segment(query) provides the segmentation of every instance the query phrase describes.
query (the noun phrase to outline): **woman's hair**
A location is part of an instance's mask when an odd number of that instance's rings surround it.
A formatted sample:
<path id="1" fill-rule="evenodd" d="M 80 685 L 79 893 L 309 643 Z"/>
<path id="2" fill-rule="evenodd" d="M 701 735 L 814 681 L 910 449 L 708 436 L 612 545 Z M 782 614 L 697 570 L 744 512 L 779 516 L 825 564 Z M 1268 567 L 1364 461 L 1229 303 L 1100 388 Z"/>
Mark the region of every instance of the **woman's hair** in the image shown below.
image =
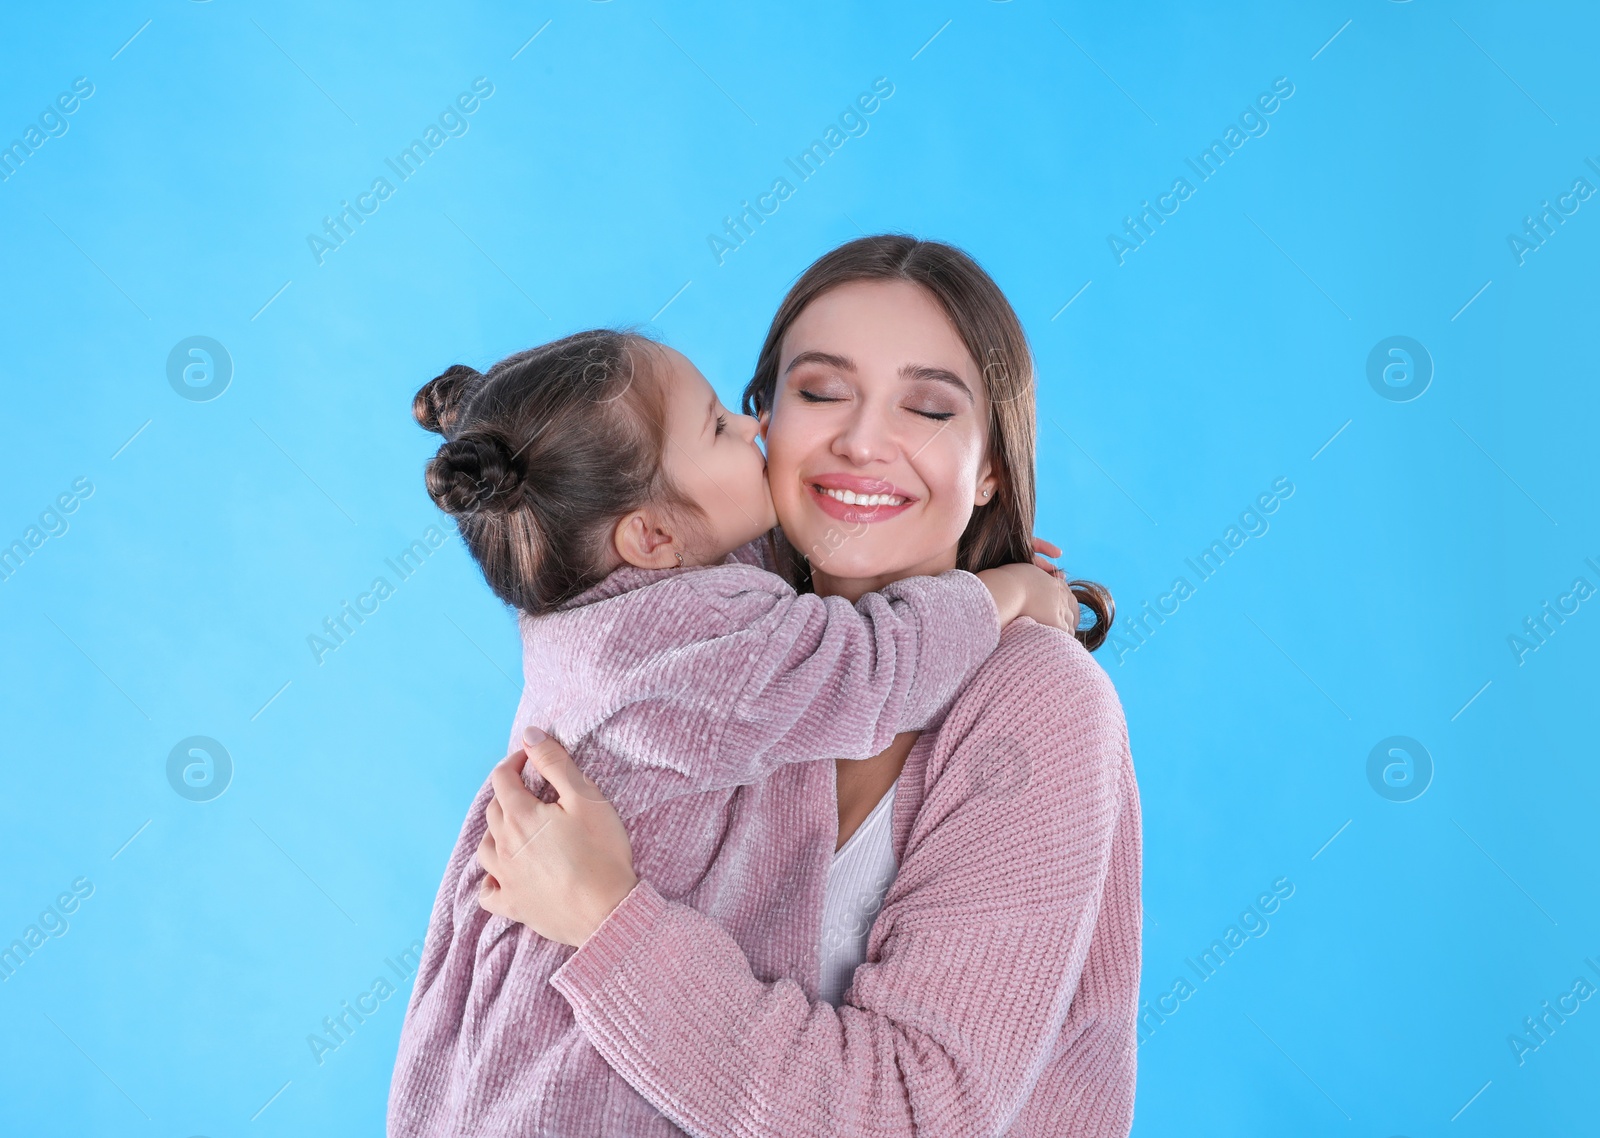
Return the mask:
<path id="1" fill-rule="evenodd" d="M 863 236 L 828 252 L 804 272 L 786 295 L 774 317 L 742 401 L 747 415 L 771 411 L 775 398 L 783 337 L 811 301 L 833 288 L 854 281 L 905 281 L 921 286 L 940 304 L 984 377 L 989 403 L 989 458 L 999 481 L 992 501 L 977 509 L 958 545 L 958 567 L 973 572 L 1010 563 L 1031 561 L 1035 508 L 1035 417 L 1034 370 L 1030 347 L 1018 317 L 992 278 L 965 252 L 947 244 L 900 235 Z M 1095 613 L 1095 625 L 1075 635 L 1092 651 L 1106 639 L 1115 613 L 1111 592 L 1093 581 L 1071 582 L 1079 604 Z M 809 580 L 809 568 L 792 549 L 794 578 L 803 584 Z"/>
<path id="2" fill-rule="evenodd" d="M 459 363 L 426 384 L 414 396 L 412 412 L 419 425 L 446 438 L 426 467 L 425 482 L 432 501 L 453 518 L 494 594 L 531 615 L 554 608 L 599 582 L 615 562 L 609 546 L 616 521 L 651 502 L 694 515 L 694 507 L 671 486 L 661 467 L 665 444 L 664 403 L 656 344 L 634 333 L 594 329 L 506 357 L 483 374 Z"/>

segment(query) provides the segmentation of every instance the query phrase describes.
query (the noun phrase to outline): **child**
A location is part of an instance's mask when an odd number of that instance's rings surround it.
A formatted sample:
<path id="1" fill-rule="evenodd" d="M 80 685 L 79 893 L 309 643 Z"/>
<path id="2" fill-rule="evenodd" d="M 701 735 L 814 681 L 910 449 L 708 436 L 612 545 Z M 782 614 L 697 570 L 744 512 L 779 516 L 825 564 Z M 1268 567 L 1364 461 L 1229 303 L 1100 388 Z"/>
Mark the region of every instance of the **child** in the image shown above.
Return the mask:
<path id="1" fill-rule="evenodd" d="M 1070 630 L 1067 585 L 1033 564 L 904 579 L 857 601 L 799 593 L 766 567 L 775 518 L 754 419 L 725 412 L 706 379 L 680 354 L 636 335 L 592 330 L 510 357 L 483 374 L 455 366 L 417 392 L 413 410 L 419 423 L 447 438 L 425 472 L 432 500 L 453 517 L 493 591 L 521 613 L 525 686 L 510 740 L 514 750 L 531 723 L 560 741 L 628 823 L 636 871 L 665 896 L 699 908 L 739 939 L 753 914 L 784 906 L 820 927 L 823 890 L 837 835 L 837 815 L 797 807 L 796 779 L 833 779 L 833 759 L 865 759 L 886 749 L 898 733 L 929 728 L 997 644 L 1001 626 L 1021 614 Z M 484 875 L 474 856 L 485 829 L 486 785 L 472 806 L 438 895 L 402 1038 L 390 1104 L 390 1135 L 557 1132 L 563 1095 L 632 1094 L 585 1040 L 549 978 L 573 952 L 485 911 L 477 903 Z M 817 958 L 769 960 L 760 944 L 745 943 L 757 971 L 816 988 Z M 525 1056 L 525 1069 L 484 1071 L 474 1058 L 489 1042 L 496 1053 Z"/>

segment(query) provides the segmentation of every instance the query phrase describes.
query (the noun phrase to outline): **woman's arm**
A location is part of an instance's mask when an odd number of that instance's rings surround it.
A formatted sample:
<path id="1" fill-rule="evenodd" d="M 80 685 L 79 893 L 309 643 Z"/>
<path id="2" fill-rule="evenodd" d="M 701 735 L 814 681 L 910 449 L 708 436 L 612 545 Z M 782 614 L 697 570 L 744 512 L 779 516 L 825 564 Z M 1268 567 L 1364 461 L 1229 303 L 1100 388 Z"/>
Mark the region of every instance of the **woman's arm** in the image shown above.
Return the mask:
<path id="1" fill-rule="evenodd" d="M 1011 636 L 957 703 L 919 772 L 924 797 L 846 1006 L 812 1002 L 794 980 L 757 980 L 737 944 L 714 922 L 639 882 L 552 979 L 588 1037 L 613 1068 L 669 1118 L 693 1134 L 758 1138 L 803 1135 L 997 1134 L 1023 1119 L 1015 1134 L 1125 1135 L 1131 1117 L 1139 944 L 1139 816 L 1121 709 L 1104 673 L 1060 633 L 1025 626 Z"/>

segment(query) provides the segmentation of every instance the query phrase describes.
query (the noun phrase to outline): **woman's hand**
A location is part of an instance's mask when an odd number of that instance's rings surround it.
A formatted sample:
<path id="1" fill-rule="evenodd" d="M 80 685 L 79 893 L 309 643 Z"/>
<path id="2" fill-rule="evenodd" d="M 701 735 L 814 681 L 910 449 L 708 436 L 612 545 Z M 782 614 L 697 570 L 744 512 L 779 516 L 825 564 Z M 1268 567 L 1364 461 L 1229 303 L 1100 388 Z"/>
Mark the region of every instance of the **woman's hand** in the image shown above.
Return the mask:
<path id="1" fill-rule="evenodd" d="M 488 911 L 526 925 L 551 941 L 579 947 L 632 890 L 638 880 L 632 868 L 631 845 L 621 819 L 599 788 L 576 766 L 562 746 L 534 726 L 524 732 L 525 748 L 500 762 L 491 775 L 496 794 L 487 807 L 488 830 L 478 848 L 477 859 L 488 875 L 481 888 L 480 903 Z M 522 782 L 521 771 L 529 759 L 560 797 L 555 803 L 544 803 Z"/>

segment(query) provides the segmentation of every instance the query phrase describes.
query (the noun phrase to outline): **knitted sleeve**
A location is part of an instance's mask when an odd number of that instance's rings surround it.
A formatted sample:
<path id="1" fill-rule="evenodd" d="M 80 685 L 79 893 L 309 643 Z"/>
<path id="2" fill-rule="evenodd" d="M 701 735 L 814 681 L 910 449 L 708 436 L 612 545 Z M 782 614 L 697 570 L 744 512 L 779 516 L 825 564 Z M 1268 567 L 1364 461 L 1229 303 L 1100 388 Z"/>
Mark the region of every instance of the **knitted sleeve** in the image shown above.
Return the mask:
<path id="1" fill-rule="evenodd" d="M 902 732 L 922 730 L 937 721 L 999 642 L 1000 625 L 992 595 L 975 575 L 954 569 L 935 577 L 909 577 L 851 603 L 842 598 L 792 593 L 770 608 L 755 629 L 759 641 L 752 643 L 746 683 L 728 705 L 728 721 L 717 745 L 721 786 L 755 782 L 781 763 L 834 759 L 864 759 L 880 753 Z"/>
<path id="2" fill-rule="evenodd" d="M 841 1007 L 810 1001 L 795 980 L 759 981 L 735 942 L 711 920 L 684 905 L 666 901 L 643 881 L 551 979 L 606 1062 L 668 1118 L 694 1135 L 784 1138 L 838 1135 L 1126 1135 L 1131 1123 L 1139 946 L 1138 805 L 1121 708 L 1105 674 L 1069 636 L 1031 625 L 1006 639 L 949 713 L 922 774 L 925 794 L 906 842 L 901 868 L 870 935 L 867 957 Z"/>
<path id="3" fill-rule="evenodd" d="M 990 591 L 973 575 L 956 569 L 935 577 L 907 577 L 853 604 L 842 598 L 796 593 L 772 575 L 745 565 L 724 565 L 675 576 L 657 599 L 645 600 L 660 585 L 635 593 L 636 609 L 593 642 L 586 653 L 605 669 L 597 680 L 615 707 L 573 754 L 625 818 L 679 795 L 756 783 L 784 763 L 867 758 L 884 750 L 902 731 L 921 730 L 937 720 L 999 642 L 998 615 Z"/>

